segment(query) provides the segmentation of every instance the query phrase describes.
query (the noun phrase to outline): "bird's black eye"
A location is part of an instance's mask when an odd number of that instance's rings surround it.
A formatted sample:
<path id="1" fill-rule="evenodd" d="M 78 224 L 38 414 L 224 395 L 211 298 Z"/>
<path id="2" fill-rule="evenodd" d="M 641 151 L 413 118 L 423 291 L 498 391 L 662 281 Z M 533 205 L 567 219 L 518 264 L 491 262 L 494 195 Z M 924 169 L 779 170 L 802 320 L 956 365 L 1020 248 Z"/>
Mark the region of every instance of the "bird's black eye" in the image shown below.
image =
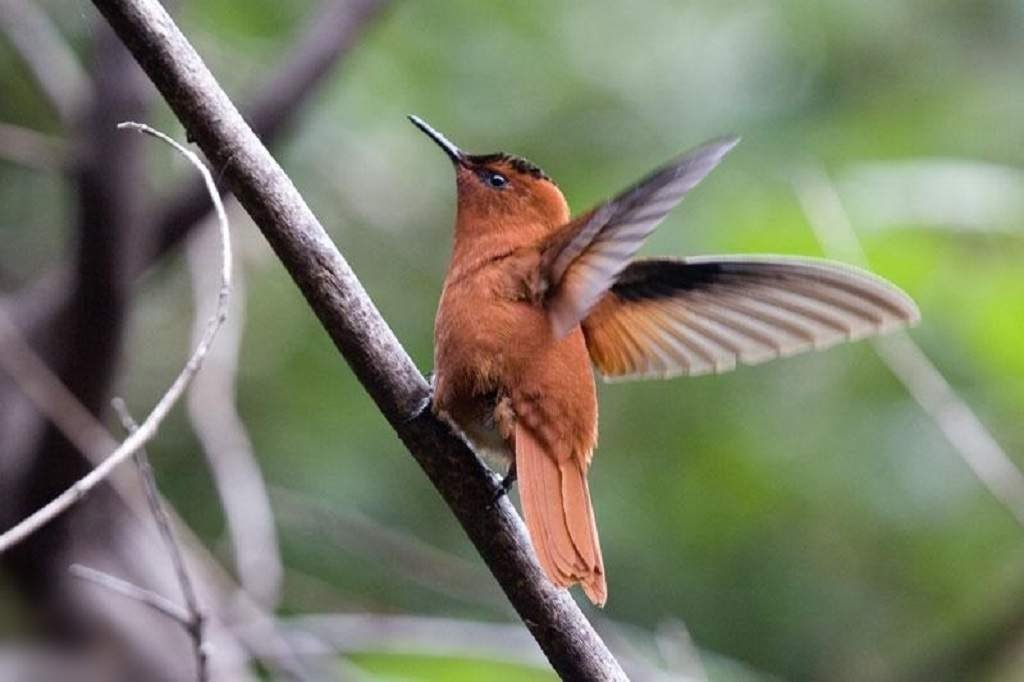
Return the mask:
<path id="1" fill-rule="evenodd" d="M 503 188 L 508 185 L 508 181 L 506 177 L 498 173 L 490 172 L 486 177 L 486 181 L 491 187 L 498 188 Z"/>

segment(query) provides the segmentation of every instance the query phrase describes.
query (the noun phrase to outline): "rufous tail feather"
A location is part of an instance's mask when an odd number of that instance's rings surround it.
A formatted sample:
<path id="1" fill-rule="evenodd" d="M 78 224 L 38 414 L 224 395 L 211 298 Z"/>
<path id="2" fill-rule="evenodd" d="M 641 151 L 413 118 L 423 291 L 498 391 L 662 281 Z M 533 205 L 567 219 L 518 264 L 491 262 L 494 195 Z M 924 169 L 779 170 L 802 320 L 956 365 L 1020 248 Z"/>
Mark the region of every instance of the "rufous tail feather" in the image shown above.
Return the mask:
<path id="1" fill-rule="evenodd" d="M 545 451 L 542 444 L 520 424 L 516 428 L 516 464 L 519 489 L 525 521 L 540 564 L 552 582 L 563 589 L 580 582 L 587 597 L 596 605 L 603 606 L 608 595 L 601 552 L 585 472 L 586 465 L 583 456 L 574 456 L 560 460 Z"/>

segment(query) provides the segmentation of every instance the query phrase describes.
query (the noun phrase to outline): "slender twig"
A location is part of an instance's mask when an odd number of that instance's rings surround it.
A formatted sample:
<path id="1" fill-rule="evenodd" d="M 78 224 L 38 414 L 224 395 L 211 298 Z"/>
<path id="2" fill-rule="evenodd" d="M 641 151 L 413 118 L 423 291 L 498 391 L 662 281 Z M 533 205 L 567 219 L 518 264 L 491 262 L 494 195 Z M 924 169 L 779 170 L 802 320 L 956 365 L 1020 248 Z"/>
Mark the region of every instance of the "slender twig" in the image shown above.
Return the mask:
<path id="1" fill-rule="evenodd" d="M 38 4 L 30 0 L 0 0 L 0 28 L 29 70 L 65 125 L 72 125 L 89 91 L 88 79 L 73 51 L 56 27 Z"/>
<path id="2" fill-rule="evenodd" d="M 191 627 L 192 618 L 189 612 L 179 605 L 166 597 L 155 592 L 141 587 L 135 584 L 91 567 L 76 563 L 69 567 L 70 574 L 74 577 L 97 585 L 106 589 L 143 604 L 178 623 L 187 630 Z"/>
<path id="3" fill-rule="evenodd" d="M 218 215 L 222 242 L 221 284 L 216 312 L 209 322 L 205 333 L 183 369 L 138 429 L 133 433 L 103 462 L 54 499 L 16 525 L 0 535 L 0 554 L 27 537 L 75 504 L 109 476 L 111 472 L 155 436 L 160 424 L 177 402 L 200 367 L 225 317 L 230 294 L 232 261 L 227 218 L 211 175 L 195 154 L 162 133 L 142 124 L 128 122 L 119 126 L 149 134 L 168 143 L 186 157 L 203 175 Z"/>
<path id="4" fill-rule="evenodd" d="M 12 323 L 6 309 L 0 304 L 0 369 L 9 374 L 38 410 L 57 427 L 61 434 L 96 466 L 102 463 L 110 452 L 117 447 L 117 442 L 102 423 L 91 414 L 30 346 Z M 257 602 L 238 586 L 166 501 L 160 501 L 171 519 L 173 527 L 182 538 L 193 565 L 200 569 L 201 585 L 207 586 L 217 598 L 220 619 L 235 631 L 249 650 L 257 655 L 268 668 L 282 678 L 304 680 L 309 677 L 287 642 L 278 632 L 275 620 Z M 115 470 L 110 479 L 137 519 L 148 513 L 148 504 L 138 486 L 118 475 L 121 470 Z"/>
<path id="5" fill-rule="evenodd" d="M 905 331 L 871 340 L 873 349 L 942 433 L 976 477 L 1020 524 L 1024 526 L 1024 475 L 968 405 L 957 393 L 934 364 Z M 797 195 L 807 219 L 823 249 L 829 255 L 867 268 L 867 257 L 843 207 L 840 197 L 826 173 L 821 169 L 806 168 L 795 179 Z"/>
<path id="6" fill-rule="evenodd" d="M 451 508 L 526 625 L 558 673 L 568 679 L 623 680 L 627 677 L 567 591 L 556 588 L 546 579 L 534 555 L 523 523 L 507 498 L 493 505 L 497 485 L 492 475 L 462 440 L 428 410 L 430 388 L 373 304 L 361 284 L 288 177 L 257 138 L 177 26 L 157 0 L 93 0 L 96 5 L 135 56 L 186 129 L 190 138 L 196 141 L 266 237 L 368 393 Z"/>
<path id="7" fill-rule="evenodd" d="M 278 600 L 283 570 L 274 519 L 263 476 L 256 459 L 246 427 L 236 408 L 236 378 L 245 317 L 245 293 L 243 269 L 239 267 L 233 274 L 233 302 L 216 345 L 207 356 L 203 372 L 198 375 L 191 386 L 187 400 L 189 419 L 202 448 L 223 508 L 238 577 L 245 590 L 268 608 L 273 608 Z M 216 251 L 210 248 L 216 239 L 215 231 L 202 228 L 189 242 L 187 252 L 196 311 L 207 310 L 215 304 L 206 293 L 211 290 L 216 267 Z M 198 339 L 202 333 L 201 318 L 197 315 L 192 337 Z"/>
<path id="8" fill-rule="evenodd" d="M 207 658 L 203 635 L 205 618 L 199 604 L 194 586 L 185 563 L 184 557 L 173 532 L 168 514 L 164 507 L 157 487 L 156 480 L 145 449 L 141 448 L 133 455 L 150 509 L 171 560 L 172 564 L 185 604 L 187 620 L 183 622 L 186 630 L 193 641 L 197 667 L 197 679 L 201 682 L 205 682 L 208 678 Z M 131 434 L 137 431 L 139 427 L 129 412 L 123 399 L 115 398 L 112 403 L 126 431 Z"/>

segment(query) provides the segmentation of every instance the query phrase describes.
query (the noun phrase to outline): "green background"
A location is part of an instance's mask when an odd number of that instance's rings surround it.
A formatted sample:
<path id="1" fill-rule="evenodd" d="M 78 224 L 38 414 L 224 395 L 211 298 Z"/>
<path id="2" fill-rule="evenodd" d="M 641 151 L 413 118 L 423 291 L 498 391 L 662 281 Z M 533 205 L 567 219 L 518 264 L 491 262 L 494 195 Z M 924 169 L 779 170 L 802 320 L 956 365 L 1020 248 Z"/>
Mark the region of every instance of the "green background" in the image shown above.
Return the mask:
<path id="1" fill-rule="evenodd" d="M 920 305 L 923 321 L 912 335 L 1010 455 L 1024 450 L 1024 175 L 1022 161 L 1024 3 L 1015 0 L 859 2 L 395 2 L 312 104 L 277 155 L 421 369 L 430 370 L 433 316 L 450 246 L 454 188 L 450 164 L 404 117 L 417 112 L 471 152 L 510 151 L 530 158 L 557 180 L 576 212 L 623 187 L 675 153 L 719 134 L 740 133 L 745 140 L 649 241 L 644 254 L 775 253 L 822 255 L 793 186 L 803 169 L 823 170 L 834 182 L 875 271 L 904 288 Z M 610 583 L 606 618 L 637 627 L 636 644 L 662 665 L 653 634 L 681 621 L 700 650 L 710 679 L 908 679 L 939 659 L 991 638 L 1024 595 L 1024 530 L 972 475 L 958 453 L 865 342 L 712 377 L 600 387 L 601 439 L 590 478 Z M 266 476 L 273 485 L 303 494 L 343 517 L 356 512 L 478 564 L 458 525 L 352 376 L 249 220 L 236 213 L 233 228 L 249 288 L 238 400 Z M 295 510 L 277 515 L 287 568 L 282 612 L 375 611 L 500 620 L 510 616 L 487 581 L 460 597 L 416 580 L 354 539 L 336 538 Z M 176 18 L 230 94 L 240 100 L 260 87 L 316 4 L 209 0 L 180 3 Z M 147 276 L 132 321 L 130 347 L 118 389 L 140 413 L 155 401 L 187 353 L 191 308 L 187 272 L 180 254 Z M 1 163 L 0 170 L 0 282 L 10 292 L 62 257 L 72 201 L 62 178 Z M 227 557 L 221 511 L 187 420 L 179 410 L 150 448 L 163 491 L 210 543 Z M 351 661 L 367 671 L 408 679 L 548 679 L 549 673 L 479 660 L 366 652 Z M 52 131 L 59 127 L 5 44 L 0 46 L 0 120 Z M 1014 680 L 1024 628 L 1010 628 L 1003 646 L 970 674 L 978 679 Z M 50 2 L 46 6 L 73 40 L 83 42 L 95 13 L 89 4 Z M 189 171 L 181 161 L 155 146 L 149 191 L 159 193 Z M 183 131 L 161 103 L 156 122 L 180 139 Z"/>

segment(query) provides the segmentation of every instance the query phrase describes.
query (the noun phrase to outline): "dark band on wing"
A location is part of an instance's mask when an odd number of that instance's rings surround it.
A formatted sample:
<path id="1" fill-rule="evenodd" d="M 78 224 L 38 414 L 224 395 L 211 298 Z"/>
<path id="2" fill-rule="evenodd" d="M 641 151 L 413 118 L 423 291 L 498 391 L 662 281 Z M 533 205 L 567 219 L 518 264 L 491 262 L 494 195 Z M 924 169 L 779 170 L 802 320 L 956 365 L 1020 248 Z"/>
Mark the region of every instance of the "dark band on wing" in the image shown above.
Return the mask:
<path id="1" fill-rule="evenodd" d="M 812 259 L 767 256 L 640 260 L 629 265 L 582 324 L 591 356 L 600 371 L 609 378 L 653 378 L 727 371 L 740 363 L 751 364 L 858 339 L 917 322 L 920 315 L 912 300 L 894 285 L 867 272 L 838 263 Z"/>

